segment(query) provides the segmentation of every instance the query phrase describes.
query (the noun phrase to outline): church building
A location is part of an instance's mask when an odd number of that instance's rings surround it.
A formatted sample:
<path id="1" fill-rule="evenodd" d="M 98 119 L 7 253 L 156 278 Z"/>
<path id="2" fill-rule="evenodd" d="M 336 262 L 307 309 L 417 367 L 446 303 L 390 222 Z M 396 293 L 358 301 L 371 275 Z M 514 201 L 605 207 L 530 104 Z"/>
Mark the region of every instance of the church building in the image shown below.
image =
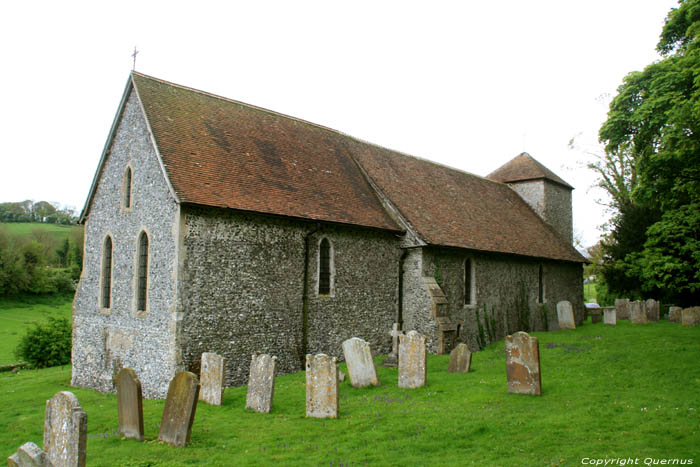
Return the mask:
<path id="1" fill-rule="evenodd" d="M 72 385 L 112 392 L 115 377 L 124 366 L 138 373 L 146 398 L 164 397 L 170 380 L 180 369 L 198 372 L 202 352 L 215 352 L 226 357 L 227 385 L 246 384 L 251 353 L 276 354 L 280 373 L 298 371 L 307 352 L 342 356 L 341 343 L 354 335 L 369 341 L 376 355 L 390 352 L 392 324 L 427 335 L 432 353 L 447 353 L 460 341 L 474 351 L 517 330 L 558 330 L 556 302 L 570 300 L 578 323 L 583 320 L 582 257 L 572 246 L 571 186 L 525 152 L 485 178 L 374 145 L 313 123 L 133 72 L 130 76 L 81 215 L 85 228 L 84 267 L 74 300 L 73 323 Z"/>

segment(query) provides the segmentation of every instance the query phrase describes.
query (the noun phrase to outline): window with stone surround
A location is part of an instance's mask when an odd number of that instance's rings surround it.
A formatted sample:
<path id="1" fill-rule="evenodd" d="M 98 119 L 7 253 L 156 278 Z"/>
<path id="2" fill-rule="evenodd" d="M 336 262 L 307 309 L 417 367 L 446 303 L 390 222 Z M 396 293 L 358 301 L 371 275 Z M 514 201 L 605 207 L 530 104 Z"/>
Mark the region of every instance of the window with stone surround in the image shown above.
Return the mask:
<path id="1" fill-rule="evenodd" d="M 544 283 L 544 272 L 543 265 L 540 264 L 538 267 L 538 303 L 542 304 L 543 303 L 544 303 L 545 294 Z"/>
<path id="2" fill-rule="evenodd" d="M 148 287 L 148 275 L 149 245 L 148 237 L 145 231 L 142 231 L 138 240 L 138 256 L 137 279 L 137 311 L 146 311 Z"/>
<path id="3" fill-rule="evenodd" d="M 123 207 L 127 210 L 131 209 L 132 197 L 132 170 L 129 165 L 126 169 L 124 176 L 123 193 Z"/>
<path id="4" fill-rule="evenodd" d="M 471 258 L 467 258 L 464 263 L 464 305 L 472 305 L 474 302 L 474 271 L 473 262 Z"/>
<path id="5" fill-rule="evenodd" d="M 318 295 L 332 295 L 333 289 L 333 251 L 331 243 L 327 238 L 323 238 L 320 242 L 319 247 L 318 281 Z"/>
<path id="6" fill-rule="evenodd" d="M 111 236 L 107 235 L 104 242 L 103 251 L 102 266 L 101 289 L 101 308 L 108 309 L 111 307 L 111 296 L 112 274 L 112 241 Z"/>

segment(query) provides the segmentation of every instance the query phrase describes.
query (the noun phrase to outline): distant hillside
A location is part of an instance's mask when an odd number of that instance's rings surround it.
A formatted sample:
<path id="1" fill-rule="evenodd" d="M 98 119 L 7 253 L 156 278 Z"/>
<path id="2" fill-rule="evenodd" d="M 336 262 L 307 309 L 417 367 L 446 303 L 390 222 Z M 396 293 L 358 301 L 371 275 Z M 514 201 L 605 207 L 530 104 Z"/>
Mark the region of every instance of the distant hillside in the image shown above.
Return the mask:
<path id="1" fill-rule="evenodd" d="M 0 222 L 0 229 L 4 229 L 8 234 L 20 236 L 32 236 L 34 231 L 46 232 L 55 237 L 58 243 L 62 242 L 66 239 L 70 239 L 74 231 L 81 231 L 84 227 L 81 225 L 66 225 L 39 223 L 19 222 L 21 223 L 9 222 L 11 223 Z"/>

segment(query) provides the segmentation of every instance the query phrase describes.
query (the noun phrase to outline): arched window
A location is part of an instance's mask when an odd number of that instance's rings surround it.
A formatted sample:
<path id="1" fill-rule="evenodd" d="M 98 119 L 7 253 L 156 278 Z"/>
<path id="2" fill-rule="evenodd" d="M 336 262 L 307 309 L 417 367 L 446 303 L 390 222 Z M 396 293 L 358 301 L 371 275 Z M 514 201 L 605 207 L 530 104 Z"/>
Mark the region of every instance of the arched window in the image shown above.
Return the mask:
<path id="1" fill-rule="evenodd" d="M 318 293 L 320 295 L 329 295 L 331 291 L 331 248 L 329 240 L 325 238 L 321 242 L 319 248 L 319 270 Z"/>
<path id="2" fill-rule="evenodd" d="M 473 268 L 471 259 L 467 258 L 464 264 L 464 304 L 469 305 L 473 303 Z"/>
<path id="3" fill-rule="evenodd" d="M 542 265 L 539 265 L 538 270 L 538 303 L 544 303 L 544 279 L 543 274 L 544 274 Z"/>
<path id="4" fill-rule="evenodd" d="M 147 302 L 148 280 L 148 255 L 149 241 L 146 232 L 141 232 L 138 241 L 138 247 L 137 290 L 137 311 L 145 311 Z"/>
<path id="5" fill-rule="evenodd" d="M 127 167 L 124 177 L 124 196 L 123 203 L 125 209 L 131 209 L 132 175 L 132 171 L 131 167 Z"/>
<path id="6" fill-rule="evenodd" d="M 111 294 L 112 272 L 112 241 L 110 236 L 108 235 L 105 239 L 103 251 L 102 268 L 101 307 L 103 308 L 111 308 Z"/>

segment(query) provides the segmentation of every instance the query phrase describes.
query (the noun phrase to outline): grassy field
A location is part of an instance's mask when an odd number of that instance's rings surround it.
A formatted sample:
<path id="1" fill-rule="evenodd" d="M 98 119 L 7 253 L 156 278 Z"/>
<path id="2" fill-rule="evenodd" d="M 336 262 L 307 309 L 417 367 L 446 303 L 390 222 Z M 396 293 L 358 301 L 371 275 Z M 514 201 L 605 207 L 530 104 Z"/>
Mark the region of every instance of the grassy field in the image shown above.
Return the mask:
<path id="1" fill-rule="evenodd" d="M 5 228 L 7 232 L 14 235 L 27 236 L 31 235 L 34 230 L 46 231 L 52 234 L 60 241 L 70 237 L 73 231 L 82 229 L 82 226 L 72 225 L 42 224 L 44 223 L 0 223 L 0 228 Z"/>
<path id="2" fill-rule="evenodd" d="M 25 296 L 18 298 L 12 298 L 0 297 L 0 366 L 11 364 L 16 362 L 13 352 L 19 341 L 29 327 L 31 322 L 45 322 L 49 316 L 71 318 L 72 296 L 50 296 L 40 297 Z"/>
<path id="3" fill-rule="evenodd" d="M 596 302 L 597 298 L 597 284 L 595 283 L 586 283 L 588 284 L 584 284 L 584 300 L 587 302 Z"/>
<path id="4" fill-rule="evenodd" d="M 246 387 L 227 388 L 223 407 L 199 404 L 188 448 L 175 448 L 156 442 L 164 401 L 144 400 L 146 441 L 123 440 L 118 434 L 116 396 L 70 387 L 70 367 L 0 374 L 0 427 L 0 455 L 8 456 L 27 440 L 41 445 L 45 401 L 61 390 L 74 391 L 88 415 L 88 465 L 162 466 L 173 465 L 473 465 L 492 466 L 581 465 L 584 458 L 638 458 L 641 466 L 646 458 L 700 460 L 700 330 L 666 322 L 635 326 L 624 320 L 615 327 L 587 324 L 574 331 L 539 333 L 543 388 L 542 397 L 507 394 L 503 341 L 499 341 L 473 356 L 472 373 L 447 374 L 448 356 L 428 356 L 428 387 L 410 390 L 396 388 L 397 370 L 378 367 L 381 387 L 355 390 L 346 382 L 340 385 L 340 418 L 332 420 L 305 419 L 304 372 L 277 377 L 273 412 L 265 415 L 244 410 Z"/>

